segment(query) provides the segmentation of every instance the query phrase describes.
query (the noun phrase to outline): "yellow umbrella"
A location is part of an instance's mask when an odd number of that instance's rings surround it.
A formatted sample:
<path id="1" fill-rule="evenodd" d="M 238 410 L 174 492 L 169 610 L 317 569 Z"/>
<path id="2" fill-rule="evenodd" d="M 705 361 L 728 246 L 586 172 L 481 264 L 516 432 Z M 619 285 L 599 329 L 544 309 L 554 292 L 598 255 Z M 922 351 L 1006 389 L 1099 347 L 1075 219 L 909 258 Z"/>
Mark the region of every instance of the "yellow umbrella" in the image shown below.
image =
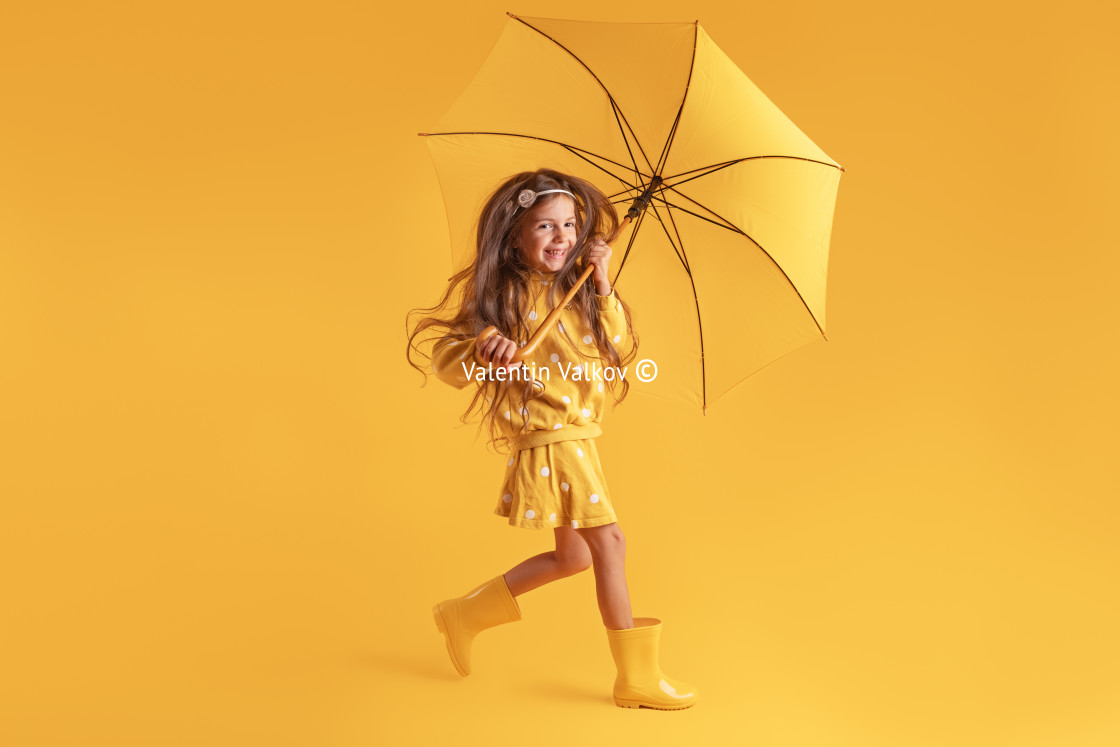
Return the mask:
<path id="1" fill-rule="evenodd" d="M 638 385 L 637 391 L 694 402 L 704 408 L 761 368 L 802 345 L 825 336 L 825 299 L 829 241 L 840 167 L 795 126 L 712 41 L 698 23 L 600 23 L 511 16 L 498 42 L 460 99 L 426 137 L 443 190 L 456 266 L 465 264 L 472 249 L 472 228 L 487 194 L 510 174 L 546 167 L 589 179 L 621 206 L 648 192 L 650 204 L 635 220 L 625 246 L 615 245 L 612 283 L 629 302 L 642 343 L 638 356 L 656 363 L 657 379 Z"/>

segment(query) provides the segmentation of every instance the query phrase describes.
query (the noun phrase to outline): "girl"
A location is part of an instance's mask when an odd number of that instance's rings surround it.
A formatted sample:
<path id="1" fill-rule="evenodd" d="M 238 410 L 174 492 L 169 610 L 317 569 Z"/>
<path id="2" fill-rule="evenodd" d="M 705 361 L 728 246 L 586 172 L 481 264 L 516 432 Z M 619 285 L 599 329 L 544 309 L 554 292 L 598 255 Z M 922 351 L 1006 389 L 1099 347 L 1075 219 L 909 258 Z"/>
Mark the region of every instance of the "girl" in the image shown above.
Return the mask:
<path id="1" fill-rule="evenodd" d="M 456 670 L 464 677 L 470 673 L 472 639 L 483 629 L 522 619 L 515 597 L 550 582 L 594 567 L 598 603 L 617 671 L 613 697 L 618 707 L 690 708 L 699 697 L 691 685 L 665 676 L 658 664 L 659 619 L 633 618 L 625 575 L 625 543 L 601 468 L 594 438 L 599 435 L 607 389 L 619 403 L 628 391 L 623 365 L 635 357 L 638 342 L 630 326 L 630 311 L 608 281 L 612 248 L 603 240 L 616 234 L 619 222 L 610 201 L 588 181 L 547 169 L 517 174 L 500 185 L 487 201 L 478 222 L 476 254 L 470 266 L 454 276 L 440 304 L 417 311 L 438 313 L 420 320 L 410 337 L 408 352 L 411 365 L 416 337 L 427 329 L 437 328 L 431 360 L 433 372 L 442 380 L 460 389 L 473 382 L 478 385 L 463 421 L 477 408 L 489 428 L 491 440 L 508 454 L 507 467 L 494 512 L 516 527 L 553 530 L 556 549 L 530 558 L 462 596 L 435 604 L 433 615 Z M 511 359 L 582 274 L 588 262 L 595 267 L 593 274 L 563 311 L 558 324 L 526 360 L 514 364 Z M 479 344 L 476 336 L 490 324 L 499 331 Z"/>

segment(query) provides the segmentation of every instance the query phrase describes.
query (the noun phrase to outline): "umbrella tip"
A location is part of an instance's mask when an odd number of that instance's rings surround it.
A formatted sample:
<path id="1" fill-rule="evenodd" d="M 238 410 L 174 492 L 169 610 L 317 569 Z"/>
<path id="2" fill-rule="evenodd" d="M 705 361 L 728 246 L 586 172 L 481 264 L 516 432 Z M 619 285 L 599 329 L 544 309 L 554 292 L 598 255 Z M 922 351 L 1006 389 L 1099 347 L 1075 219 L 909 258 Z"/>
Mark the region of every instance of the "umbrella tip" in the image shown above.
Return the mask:
<path id="1" fill-rule="evenodd" d="M 418 133 L 418 136 L 424 137 L 428 136 L 428 133 L 427 133 L 422 132 Z"/>
<path id="2" fill-rule="evenodd" d="M 507 15 L 511 18 L 517 19 L 516 18 L 518 17 L 511 12 L 507 11 Z"/>

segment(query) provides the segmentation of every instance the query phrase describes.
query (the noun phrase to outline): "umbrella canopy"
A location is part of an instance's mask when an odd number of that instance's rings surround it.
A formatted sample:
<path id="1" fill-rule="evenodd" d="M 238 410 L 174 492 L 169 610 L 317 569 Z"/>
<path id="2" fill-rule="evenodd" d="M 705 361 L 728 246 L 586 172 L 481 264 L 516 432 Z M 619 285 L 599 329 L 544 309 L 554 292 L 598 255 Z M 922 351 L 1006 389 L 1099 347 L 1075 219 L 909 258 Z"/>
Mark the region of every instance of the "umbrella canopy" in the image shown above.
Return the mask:
<path id="1" fill-rule="evenodd" d="M 635 391 L 694 402 L 704 408 L 758 370 L 791 351 L 825 335 L 825 302 L 829 239 L 841 167 L 804 135 L 716 46 L 698 23 L 623 24 L 517 17 L 511 15 L 499 41 L 461 97 L 427 137 L 445 199 L 456 267 L 469 262 L 475 221 L 488 194 L 509 175 L 546 166 L 590 180 L 623 208 L 652 185 L 652 202 L 614 248 L 613 284 L 632 306 L 641 345 L 640 355 L 657 363 L 658 377 Z"/>

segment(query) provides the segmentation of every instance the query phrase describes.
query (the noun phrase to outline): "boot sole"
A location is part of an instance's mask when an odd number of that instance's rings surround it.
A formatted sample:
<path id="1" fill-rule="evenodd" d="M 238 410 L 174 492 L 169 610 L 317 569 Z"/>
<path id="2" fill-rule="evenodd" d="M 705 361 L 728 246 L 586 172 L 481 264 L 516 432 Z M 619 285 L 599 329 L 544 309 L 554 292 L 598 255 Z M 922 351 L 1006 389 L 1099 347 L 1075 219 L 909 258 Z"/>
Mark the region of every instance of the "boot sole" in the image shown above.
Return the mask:
<path id="1" fill-rule="evenodd" d="M 636 709 L 643 707 L 660 710 L 681 710 L 693 707 L 696 703 L 690 703 L 686 705 L 656 705 L 640 701 L 619 699 L 615 697 L 615 703 L 618 707 Z"/>
<path id="2" fill-rule="evenodd" d="M 438 630 L 445 638 L 446 648 L 449 656 L 456 670 L 461 676 L 465 677 L 469 675 L 460 664 L 455 655 L 452 649 L 450 637 L 447 633 L 446 626 L 439 609 L 439 604 L 432 607 L 433 619 Z"/>

